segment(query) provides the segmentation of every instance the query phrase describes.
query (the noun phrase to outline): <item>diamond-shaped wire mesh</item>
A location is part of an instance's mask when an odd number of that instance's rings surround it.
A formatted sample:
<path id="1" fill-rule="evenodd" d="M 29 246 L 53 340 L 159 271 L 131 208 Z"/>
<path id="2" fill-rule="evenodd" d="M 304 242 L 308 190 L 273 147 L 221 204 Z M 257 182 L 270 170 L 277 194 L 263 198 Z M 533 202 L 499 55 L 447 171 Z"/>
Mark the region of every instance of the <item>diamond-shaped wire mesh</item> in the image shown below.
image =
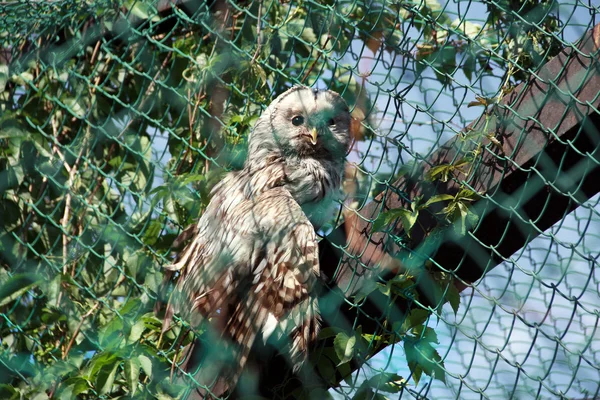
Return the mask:
<path id="1" fill-rule="evenodd" d="M 181 368 L 181 349 L 195 338 L 187 321 L 177 318 L 170 330 L 161 336 L 162 313 L 153 309 L 162 292 L 163 269 L 181 249 L 173 241 L 199 218 L 210 199 L 210 190 L 227 171 L 240 168 L 245 158 L 245 139 L 262 110 L 282 91 L 297 84 L 334 90 L 347 99 L 356 125 L 339 213 L 318 234 L 336 236 L 339 224 L 363 223 L 366 237 L 384 239 L 394 267 L 365 263 L 363 249 L 332 240 L 337 265 L 325 265 L 335 288 L 323 295 L 324 332 L 311 359 L 320 383 L 303 391 L 292 379 L 284 398 L 595 398 L 600 395 L 599 280 L 596 274 L 600 244 L 599 184 L 589 181 L 598 176 L 598 93 L 581 102 L 578 95 L 600 72 L 597 60 L 600 32 L 594 31 L 595 52 L 578 49 L 578 41 L 599 22 L 600 8 L 595 1 L 508 0 L 416 1 L 163 1 L 60 1 L 0 1 L 0 393 L 2 398 L 175 398 L 194 382 L 194 374 Z M 434 254 L 450 254 L 441 241 L 477 240 L 486 251 L 476 253 L 479 274 L 460 274 L 468 248 L 455 247 L 451 267 Z M 567 85 L 556 78 L 570 73 L 564 68 L 541 74 L 540 69 L 563 50 L 588 62 Z M 498 242 L 490 245 L 475 234 L 486 223 L 484 203 L 504 215 Z M 521 210 L 535 191 L 533 180 L 541 178 L 547 194 L 537 213 L 557 216 L 548 226 Z M 526 82 L 517 92 L 535 87 L 536 79 L 552 88 L 530 104 L 528 112 L 511 101 L 516 85 Z M 498 158 L 497 177 L 505 197 L 482 183 L 488 154 Z M 512 143 L 497 136 L 501 126 L 531 123 L 541 128 L 538 137 L 523 127 Z M 554 100 L 566 106 L 552 126 L 535 114 Z M 453 158 L 437 164 L 434 157 L 447 141 L 459 144 Z M 519 149 L 539 148 L 525 164 L 506 144 L 519 143 Z M 359 307 L 376 294 L 388 300 L 373 307 Z M 435 188 L 415 191 L 413 176 Z M 373 207 L 383 199 L 395 199 L 397 207 Z M 508 243 L 522 243 L 507 256 L 500 247 Z M 567 136 L 559 128 L 572 119 L 576 122 Z M 248 377 L 244 388 L 251 394 L 258 384 Z M 565 199 L 561 207 L 550 201 L 551 194 Z M 520 239 L 506 228 L 510 224 L 524 234 Z M 558 142 L 562 147 L 558 155 L 547 151 Z"/>

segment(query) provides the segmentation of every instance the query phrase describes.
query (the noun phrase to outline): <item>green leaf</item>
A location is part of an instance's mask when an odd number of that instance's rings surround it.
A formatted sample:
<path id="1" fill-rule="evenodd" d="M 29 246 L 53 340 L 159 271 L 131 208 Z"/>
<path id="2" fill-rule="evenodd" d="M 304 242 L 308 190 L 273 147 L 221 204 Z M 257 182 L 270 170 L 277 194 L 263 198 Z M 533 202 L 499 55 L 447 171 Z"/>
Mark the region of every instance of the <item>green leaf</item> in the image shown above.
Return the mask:
<path id="1" fill-rule="evenodd" d="M 42 309 L 41 321 L 47 324 L 52 324 L 58 321 L 66 321 L 67 316 L 63 314 L 63 310 L 55 308 L 51 306 L 51 307 Z"/>
<path id="2" fill-rule="evenodd" d="M 141 366 L 140 362 L 138 358 L 132 358 L 125 361 L 124 366 L 124 372 L 129 388 L 131 395 L 135 395 L 138 386 L 139 380 L 139 375 Z"/>
<path id="3" fill-rule="evenodd" d="M 54 278 L 48 281 L 44 282 L 42 289 L 47 297 L 48 299 L 48 304 L 56 304 L 57 299 L 60 295 L 63 283 L 71 287 L 72 282 L 66 277 L 61 274 L 57 274 Z"/>
<path id="4" fill-rule="evenodd" d="M 39 276 L 32 274 L 16 274 L 7 280 L 0 288 L 0 307 L 5 305 L 15 300 L 32 288 L 38 284 L 42 280 Z"/>
<path id="5" fill-rule="evenodd" d="M 352 359 L 356 342 L 356 337 L 354 336 L 350 337 L 346 334 L 344 332 L 340 332 L 334 339 L 334 348 L 337 355 L 341 362 L 338 365 L 348 362 Z"/>
<path id="6" fill-rule="evenodd" d="M 258 63 L 254 63 L 253 65 L 252 63 L 252 69 L 255 75 L 259 77 L 261 82 L 261 85 L 264 86 L 267 84 L 267 75 L 264 69 Z"/>
<path id="7" fill-rule="evenodd" d="M 164 202 L 164 210 L 166 211 L 169 218 L 176 223 L 180 224 L 179 216 L 176 210 L 177 205 L 176 201 L 173 197 L 169 196 Z M 157 221 L 152 221 L 155 222 Z M 162 230 L 162 225 L 161 228 Z"/>
<path id="8" fill-rule="evenodd" d="M 114 316 L 107 325 L 100 330 L 99 337 L 100 343 L 103 347 L 112 349 L 124 346 L 123 330 L 124 326 L 123 327 L 124 322 L 122 318 L 118 316 Z"/>
<path id="9" fill-rule="evenodd" d="M 12 386 L 7 384 L 0 384 L 0 398 L 8 400 L 17 400 L 20 398 L 19 394 L 16 389 Z"/>
<path id="10" fill-rule="evenodd" d="M 101 369 L 98 374 L 95 383 L 96 388 L 100 395 L 110 393 L 113 389 L 113 385 L 116 375 L 117 369 L 120 363 L 116 362 L 112 365 L 110 365 Z"/>
<path id="11" fill-rule="evenodd" d="M 85 115 L 86 110 L 85 109 L 78 100 L 78 99 L 70 97 L 66 97 L 63 101 L 69 111 L 78 118 L 83 118 Z"/>
<path id="12" fill-rule="evenodd" d="M 317 365 L 317 369 L 322 378 L 324 378 L 326 382 L 331 383 L 336 383 L 336 377 L 335 366 L 333 362 L 327 357 L 323 355 L 318 359 Z"/>
<path id="13" fill-rule="evenodd" d="M 404 209 L 398 208 L 400 209 L 394 209 L 381 213 L 378 217 L 373 223 L 372 227 L 373 231 L 380 231 L 388 226 L 395 220 L 399 218 L 401 221 L 402 226 L 408 235 L 416 222 L 418 215 L 418 211 L 412 211 Z"/>
<path id="14" fill-rule="evenodd" d="M 188 173 L 190 174 L 184 174 L 178 177 L 176 182 L 179 185 L 185 186 L 191 183 L 194 183 L 206 181 L 206 175 L 193 173 Z"/>
<path id="15" fill-rule="evenodd" d="M 160 21 L 160 16 L 156 15 L 156 11 L 151 5 L 138 1 L 136 1 L 133 5 L 130 10 L 132 14 L 139 18 L 143 20 L 151 19 L 151 21 L 156 22 Z M 150 18 L 150 14 L 153 16 Z"/>
<path id="16" fill-rule="evenodd" d="M 390 28 L 392 29 L 388 29 L 388 33 L 385 34 L 384 38 L 385 42 L 386 50 L 392 52 L 398 51 L 398 47 L 402 42 L 403 32 L 397 29 Z"/>
<path id="17" fill-rule="evenodd" d="M 145 321 L 144 321 L 140 319 L 131 327 L 131 330 L 128 339 L 129 343 L 133 343 L 137 342 L 140 338 L 142 334 L 145 329 Z"/>
<path id="18" fill-rule="evenodd" d="M 327 327 L 320 330 L 318 336 L 318 340 L 321 340 L 336 336 L 337 335 L 341 332 L 340 328 L 331 327 Z"/>
<path id="19" fill-rule="evenodd" d="M 433 328 L 422 325 L 416 327 L 412 330 L 412 334 L 413 334 L 421 340 L 426 342 L 439 344 L 439 341 L 437 337 L 437 334 Z"/>
<path id="20" fill-rule="evenodd" d="M 44 142 L 40 140 L 34 140 L 33 142 L 34 146 L 41 156 L 47 158 L 51 160 L 57 160 L 53 156 L 45 146 L 46 143 L 42 143 Z"/>
<path id="21" fill-rule="evenodd" d="M 468 103 L 467 107 L 482 106 L 486 107 L 489 105 L 493 104 L 497 101 L 497 97 L 489 98 L 477 96 L 476 95 L 476 100 Z"/>
<path id="22" fill-rule="evenodd" d="M 448 194 L 437 194 L 439 195 L 432 196 L 424 205 L 425 208 L 431 205 L 432 204 L 439 202 L 453 200 L 455 196 Z"/>
<path id="23" fill-rule="evenodd" d="M 472 81 L 473 72 L 475 71 L 477 66 L 476 64 L 476 60 L 475 56 L 469 53 L 464 59 L 462 67 L 462 70 L 465 75 L 466 78 L 470 81 Z"/>
<path id="24" fill-rule="evenodd" d="M 0 214 L 3 217 L 2 228 L 7 231 L 12 231 L 17 228 L 21 225 L 20 217 L 21 211 L 19 205 L 7 199 L 0 199 Z M 0 173 L 0 194 L 3 190 L 3 179 L 9 171 L 5 171 Z"/>
<path id="25" fill-rule="evenodd" d="M 3 64 L 1 65 L 0 66 L 0 93 L 2 93 L 5 89 L 7 83 L 9 79 L 9 69 L 8 65 Z"/>
<path id="26" fill-rule="evenodd" d="M 418 384 L 421 378 L 423 371 L 422 367 L 418 364 L 409 362 L 408 364 L 411 371 L 412 377 L 416 386 L 418 386 Z"/>
<path id="27" fill-rule="evenodd" d="M 144 305 L 139 298 L 131 298 L 119 309 L 119 313 L 123 316 L 128 315 L 126 316 L 136 317 L 137 319 L 138 314 L 144 310 Z"/>
<path id="28" fill-rule="evenodd" d="M 444 165 L 433 166 L 426 174 L 426 178 L 431 181 L 439 180 L 442 182 L 447 182 L 450 178 L 454 169 L 455 169 L 454 165 L 450 164 L 442 164 Z"/>
<path id="29" fill-rule="evenodd" d="M 153 370 L 152 369 L 152 362 L 150 358 L 146 355 L 142 354 L 141 353 L 138 357 L 139 364 L 146 375 L 151 378 Z"/>
<path id="30" fill-rule="evenodd" d="M 400 274 L 387 281 L 385 285 L 381 284 L 378 284 L 381 292 L 387 296 L 394 294 L 402 297 L 403 298 L 409 298 L 416 294 L 415 293 L 414 288 L 416 284 L 412 276 L 405 274 Z"/>
<path id="31" fill-rule="evenodd" d="M 88 373 L 87 375 L 90 379 L 95 377 L 100 369 L 105 366 L 114 363 L 118 358 L 114 352 L 106 351 L 101 353 L 97 353 L 92 359 L 87 367 Z"/>
<path id="32" fill-rule="evenodd" d="M 437 379 L 445 383 L 445 375 L 444 364 L 438 352 L 432 346 L 429 342 L 409 337 L 405 337 L 404 342 L 404 349 L 409 367 L 413 373 L 413 378 L 417 384 L 420 377 L 419 369 L 429 376 L 433 376 Z M 415 373 L 419 374 L 418 379 L 415 375 Z"/>
<path id="33" fill-rule="evenodd" d="M 457 193 L 456 198 L 459 200 L 468 201 L 472 202 L 478 200 L 482 197 L 476 192 L 472 191 L 473 190 L 463 188 Z"/>
<path id="34" fill-rule="evenodd" d="M 117 369 L 120 363 L 120 359 L 113 353 L 102 353 L 96 360 L 92 368 L 95 373 L 91 374 L 95 377 L 95 389 L 101 394 L 106 394 L 111 391 L 116 375 Z"/>
<path id="35" fill-rule="evenodd" d="M 32 73 L 27 71 L 24 71 L 18 74 L 14 74 L 10 76 L 10 80 L 16 83 L 21 86 L 26 86 L 35 79 Z"/>
<path id="36" fill-rule="evenodd" d="M 479 216 L 472 211 L 468 205 L 461 201 L 457 201 L 455 211 L 453 212 L 454 216 L 454 228 L 457 234 L 464 236 L 469 228 L 470 228 L 478 222 Z"/>
<path id="37" fill-rule="evenodd" d="M 162 327 L 162 320 L 158 319 L 154 313 L 155 312 L 150 312 L 146 314 L 140 319 L 144 322 L 144 327 L 147 329 L 152 330 L 150 331 L 160 332 L 160 331 Z"/>
<path id="38" fill-rule="evenodd" d="M 158 240 L 159 235 L 163 227 L 163 223 L 159 220 L 152 220 L 146 228 L 142 237 L 142 241 L 149 246 L 153 246 Z"/>
<path id="39" fill-rule="evenodd" d="M 458 290 L 454 284 L 453 283 L 449 283 L 446 294 L 446 298 L 450 304 L 455 314 L 456 315 L 459 309 L 460 303 L 460 294 Z"/>
<path id="40" fill-rule="evenodd" d="M 403 324 L 403 330 L 406 331 L 410 330 L 410 329 L 424 324 L 427 320 L 430 314 L 428 311 L 421 308 L 415 308 L 411 310 L 408 316 L 405 320 Z"/>
<path id="41" fill-rule="evenodd" d="M 406 380 L 402 377 L 394 373 L 381 372 L 372 377 L 368 381 L 368 385 L 376 390 L 385 392 L 390 393 L 397 393 L 401 390 L 406 386 Z"/>
<path id="42" fill-rule="evenodd" d="M 69 378 L 62 383 L 61 388 L 62 388 L 58 394 L 58 398 L 66 400 L 77 398 L 79 394 L 83 393 L 90 389 L 90 386 L 88 381 L 82 377 L 77 376 L 75 377 Z"/>

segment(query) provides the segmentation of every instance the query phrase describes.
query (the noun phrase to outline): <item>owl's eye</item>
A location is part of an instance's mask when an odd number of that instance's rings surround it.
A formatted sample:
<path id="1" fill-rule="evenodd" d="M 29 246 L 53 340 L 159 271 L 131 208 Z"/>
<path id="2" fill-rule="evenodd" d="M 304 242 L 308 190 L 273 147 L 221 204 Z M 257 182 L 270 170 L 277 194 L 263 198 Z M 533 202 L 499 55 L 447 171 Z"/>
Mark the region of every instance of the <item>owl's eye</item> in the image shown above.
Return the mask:
<path id="1" fill-rule="evenodd" d="M 330 120 L 329 118 L 328 124 L 331 125 L 335 125 L 336 122 L 335 121 L 332 117 Z"/>
<path id="2" fill-rule="evenodd" d="M 292 124 L 295 126 L 299 126 L 303 124 L 304 122 L 304 117 L 302 116 L 296 116 L 292 118 Z"/>

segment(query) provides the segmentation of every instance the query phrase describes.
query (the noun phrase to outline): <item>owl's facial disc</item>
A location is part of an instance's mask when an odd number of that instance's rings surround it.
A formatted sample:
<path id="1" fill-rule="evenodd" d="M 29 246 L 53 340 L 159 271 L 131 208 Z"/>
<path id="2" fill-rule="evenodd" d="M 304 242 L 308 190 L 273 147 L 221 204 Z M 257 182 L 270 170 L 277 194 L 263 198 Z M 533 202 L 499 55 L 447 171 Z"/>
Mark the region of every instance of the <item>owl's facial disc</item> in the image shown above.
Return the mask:
<path id="1" fill-rule="evenodd" d="M 342 160 L 347 152 L 350 142 L 350 115 L 347 104 L 337 93 L 327 90 L 313 90 L 303 87 L 295 87 L 284 93 L 270 106 L 269 115 L 270 132 L 274 140 L 272 144 L 278 147 L 280 151 L 287 156 L 294 156 L 338 160 Z M 266 146 L 265 141 L 256 148 Z M 253 137 L 260 137 L 256 133 Z M 265 138 L 268 144 L 268 139 L 265 134 Z M 264 132 L 259 130 L 259 134 Z"/>

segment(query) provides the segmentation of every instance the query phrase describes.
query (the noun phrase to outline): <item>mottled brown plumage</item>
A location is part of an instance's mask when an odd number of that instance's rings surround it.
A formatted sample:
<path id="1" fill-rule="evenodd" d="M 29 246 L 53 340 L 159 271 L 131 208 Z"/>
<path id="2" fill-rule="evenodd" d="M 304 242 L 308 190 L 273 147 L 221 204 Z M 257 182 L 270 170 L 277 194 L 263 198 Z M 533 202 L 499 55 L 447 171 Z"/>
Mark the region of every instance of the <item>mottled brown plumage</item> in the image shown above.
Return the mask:
<path id="1" fill-rule="evenodd" d="M 338 95 L 330 91 L 318 91 L 303 87 L 295 87 L 280 95 L 265 111 L 250 134 L 248 157 L 243 169 L 229 174 L 214 189 L 211 201 L 198 223 L 194 239 L 185 249 L 176 262 L 166 268 L 179 273 L 178 281 L 168 306 L 164 329 L 168 327 L 172 314 L 178 313 L 195 327 L 211 318 L 221 321 L 216 324 L 216 334 L 231 357 L 205 361 L 197 380 L 208 386 L 217 381 L 213 388 L 221 392 L 233 389 L 247 360 L 251 347 L 258 336 L 265 342 L 270 338 L 289 339 L 285 351 L 294 369 L 299 370 L 306 360 L 309 343 L 315 340 L 319 330 L 319 312 L 314 290 L 319 273 L 318 250 L 315 228 L 331 217 L 330 209 L 341 182 L 345 157 L 349 144 L 350 117 L 347 105 Z"/>

